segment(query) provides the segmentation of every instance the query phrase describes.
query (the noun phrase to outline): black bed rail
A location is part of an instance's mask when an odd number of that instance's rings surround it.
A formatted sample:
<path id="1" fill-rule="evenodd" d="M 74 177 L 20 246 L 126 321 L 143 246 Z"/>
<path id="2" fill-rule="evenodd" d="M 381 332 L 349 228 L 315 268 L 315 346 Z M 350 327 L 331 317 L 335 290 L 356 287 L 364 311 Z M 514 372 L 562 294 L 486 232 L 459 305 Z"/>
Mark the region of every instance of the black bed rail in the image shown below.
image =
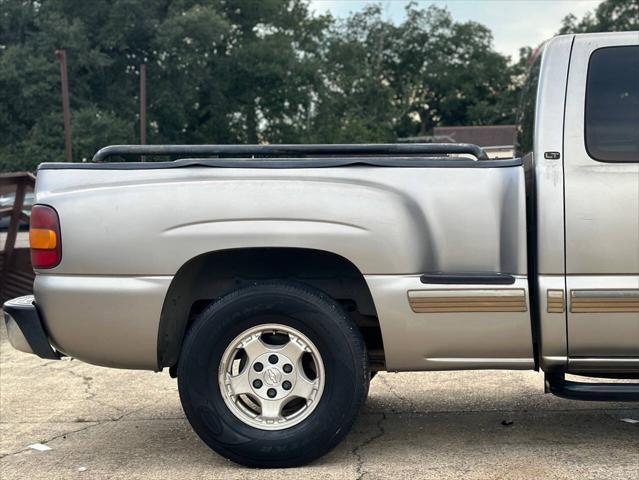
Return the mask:
<path id="1" fill-rule="evenodd" d="M 418 155 L 469 154 L 474 156 L 478 160 L 488 160 L 488 156 L 482 148 L 476 145 L 459 143 L 450 144 L 422 143 L 420 144 L 300 144 L 246 145 L 113 145 L 102 148 L 93 157 L 92 162 L 102 162 L 109 157 L 129 155 L 144 156 L 170 156 L 174 157 L 187 156 L 241 156 L 276 157 L 282 155 L 304 156 L 385 155 Z"/>

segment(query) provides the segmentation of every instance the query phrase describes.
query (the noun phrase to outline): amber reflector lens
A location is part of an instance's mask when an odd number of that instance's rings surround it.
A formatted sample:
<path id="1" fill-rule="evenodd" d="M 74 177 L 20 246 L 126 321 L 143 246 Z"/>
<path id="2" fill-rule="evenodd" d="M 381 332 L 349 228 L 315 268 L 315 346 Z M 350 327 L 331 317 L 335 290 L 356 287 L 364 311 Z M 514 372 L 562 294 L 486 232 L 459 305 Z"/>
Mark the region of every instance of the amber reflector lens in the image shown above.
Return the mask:
<path id="1" fill-rule="evenodd" d="M 61 243 L 59 219 L 56 211 L 51 207 L 44 205 L 34 205 L 31 212 L 29 239 L 30 237 L 31 257 L 33 268 L 38 269 L 46 269 L 55 267 L 60 263 L 61 257 Z"/>
<path id="2" fill-rule="evenodd" d="M 35 249 L 39 249 L 50 250 L 55 249 L 57 242 L 57 237 L 56 232 L 50 229 L 46 229 L 32 228 L 29 233 L 30 247 Z"/>

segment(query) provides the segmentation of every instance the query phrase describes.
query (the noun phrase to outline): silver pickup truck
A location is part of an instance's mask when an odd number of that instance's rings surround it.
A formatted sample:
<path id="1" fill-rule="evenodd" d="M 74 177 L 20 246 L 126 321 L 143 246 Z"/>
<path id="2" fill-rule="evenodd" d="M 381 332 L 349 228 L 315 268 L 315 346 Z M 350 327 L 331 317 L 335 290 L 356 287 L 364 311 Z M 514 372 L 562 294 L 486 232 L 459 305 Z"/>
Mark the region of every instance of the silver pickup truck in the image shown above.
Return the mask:
<path id="1" fill-rule="evenodd" d="M 197 434 L 216 452 L 244 465 L 270 467 L 302 465 L 328 452 L 346 435 L 366 397 L 371 376 L 377 372 L 473 369 L 543 369 L 547 391 L 561 396 L 589 400 L 639 400 L 639 384 L 606 380 L 596 383 L 565 379 L 565 373 L 603 378 L 639 378 L 639 32 L 558 36 L 545 44 L 535 58 L 525 88 L 519 158 L 493 160 L 479 146 L 456 144 L 197 146 L 111 146 L 100 150 L 90 164 L 45 163 L 39 167 L 30 234 L 35 279 L 34 296 L 10 300 L 3 306 L 9 338 L 14 348 L 50 359 L 71 356 L 97 365 L 158 371 L 166 368 L 177 378 L 184 411 Z M 178 160 L 155 162 L 103 162 L 108 157 L 169 155 Z"/>

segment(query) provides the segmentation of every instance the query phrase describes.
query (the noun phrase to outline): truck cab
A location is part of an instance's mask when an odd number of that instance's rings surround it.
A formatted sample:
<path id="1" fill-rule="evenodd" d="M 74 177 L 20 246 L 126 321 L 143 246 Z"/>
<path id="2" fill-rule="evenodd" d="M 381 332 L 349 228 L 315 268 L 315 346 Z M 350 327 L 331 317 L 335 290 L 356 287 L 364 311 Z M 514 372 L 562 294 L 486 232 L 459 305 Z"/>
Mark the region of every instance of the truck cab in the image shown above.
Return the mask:
<path id="1" fill-rule="evenodd" d="M 534 261 L 539 299 L 539 364 L 546 371 L 595 372 L 639 372 L 639 49 L 637 32 L 620 33 L 559 36 L 548 42 L 537 57 L 531 70 L 540 74 L 532 77 L 529 93 L 536 91 L 534 114 L 533 149 L 529 155 L 535 188 L 529 191 L 535 217 L 531 257 Z"/>

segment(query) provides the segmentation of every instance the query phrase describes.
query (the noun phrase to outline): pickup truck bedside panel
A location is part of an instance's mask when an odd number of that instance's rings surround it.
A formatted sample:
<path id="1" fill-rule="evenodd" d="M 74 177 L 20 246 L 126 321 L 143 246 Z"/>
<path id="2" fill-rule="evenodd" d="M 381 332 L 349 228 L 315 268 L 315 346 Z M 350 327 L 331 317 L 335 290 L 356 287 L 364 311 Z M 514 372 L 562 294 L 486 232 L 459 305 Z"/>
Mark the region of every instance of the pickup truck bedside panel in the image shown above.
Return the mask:
<path id="1" fill-rule="evenodd" d="M 112 276 L 82 276 L 48 275 L 38 274 L 34 284 L 34 293 L 52 344 L 59 350 L 75 358 L 97 365 L 120 368 L 157 370 L 157 340 L 160 315 L 162 304 L 172 278 L 168 276 L 142 277 Z"/>
<path id="2" fill-rule="evenodd" d="M 386 366 L 389 371 L 483 369 L 534 369 L 530 315 L 530 301 L 528 297 L 528 283 L 525 277 L 517 277 L 514 284 L 508 286 L 443 284 L 423 284 L 418 276 L 399 276 L 370 275 L 365 276 L 377 308 L 384 341 Z M 447 307 L 425 309 L 424 313 L 416 313 L 411 307 L 408 292 L 427 292 L 434 302 L 446 303 Z M 490 298 L 503 299 L 486 307 L 490 302 L 467 301 L 469 299 L 480 300 L 482 293 Z M 465 300 L 458 303 L 456 308 L 451 300 L 442 301 L 442 296 L 450 299 L 452 294 L 460 296 Z"/>
<path id="3" fill-rule="evenodd" d="M 36 202 L 52 205 L 60 216 L 63 249 L 62 263 L 50 273 L 92 275 L 174 275 L 183 264 L 201 254 L 218 250 L 252 247 L 287 247 L 323 250 L 338 254 L 351 261 L 365 274 L 414 274 L 437 271 L 451 272 L 470 271 L 526 275 L 525 202 L 523 167 L 473 168 L 394 168 L 355 166 L 340 168 L 267 169 L 199 168 L 144 170 L 39 170 Z"/>
<path id="4" fill-rule="evenodd" d="M 467 168 L 429 167 L 392 168 L 361 166 L 340 168 L 248 169 L 192 167 L 177 169 L 113 170 L 39 170 L 36 202 L 54 206 L 60 217 L 63 252 L 60 265 L 38 276 L 35 292 L 36 302 L 42 306 L 54 343 L 64 352 L 91 363 L 122 367 L 156 369 L 158 320 L 170 279 L 186 261 L 206 252 L 247 247 L 285 247 L 318 249 L 338 254 L 352 262 L 368 280 L 378 310 L 389 368 L 400 369 L 483 368 L 527 368 L 533 365 L 527 283 L 524 169 L 521 165 L 485 168 L 479 162 Z M 434 272 L 497 272 L 520 276 L 514 288 L 525 289 L 527 311 L 415 313 L 408 303 L 407 290 L 425 289 L 418 275 Z"/>

